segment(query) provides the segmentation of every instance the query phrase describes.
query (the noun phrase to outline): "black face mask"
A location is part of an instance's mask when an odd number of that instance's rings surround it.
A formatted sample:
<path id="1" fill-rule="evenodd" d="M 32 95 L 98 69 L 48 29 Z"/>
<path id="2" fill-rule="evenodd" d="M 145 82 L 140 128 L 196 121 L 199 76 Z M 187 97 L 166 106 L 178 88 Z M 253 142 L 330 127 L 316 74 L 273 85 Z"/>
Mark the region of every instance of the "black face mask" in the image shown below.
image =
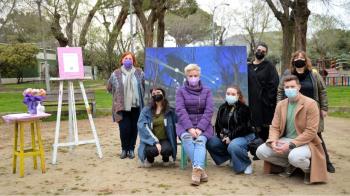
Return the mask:
<path id="1" fill-rule="evenodd" d="M 155 102 L 158 102 L 163 100 L 163 95 L 161 94 L 156 94 L 158 95 L 153 95 L 152 98 Z"/>
<path id="2" fill-rule="evenodd" d="M 306 64 L 305 60 L 302 60 L 300 59 L 295 61 L 294 60 L 293 64 L 295 67 L 300 68 L 304 67 Z"/>
<path id="3" fill-rule="evenodd" d="M 260 51 L 256 51 L 255 56 L 258 60 L 262 60 L 265 56 L 265 54 Z"/>

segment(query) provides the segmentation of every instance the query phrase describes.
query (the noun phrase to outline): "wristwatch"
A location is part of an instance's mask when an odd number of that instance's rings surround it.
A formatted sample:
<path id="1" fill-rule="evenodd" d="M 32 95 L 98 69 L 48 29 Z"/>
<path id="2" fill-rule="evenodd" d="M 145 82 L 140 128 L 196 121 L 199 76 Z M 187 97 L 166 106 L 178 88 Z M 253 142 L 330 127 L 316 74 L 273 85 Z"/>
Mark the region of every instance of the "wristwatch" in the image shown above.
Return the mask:
<path id="1" fill-rule="evenodd" d="M 289 145 L 289 149 L 291 150 L 295 148 L 296 146 L 294 143 L 290 142 Z"/>

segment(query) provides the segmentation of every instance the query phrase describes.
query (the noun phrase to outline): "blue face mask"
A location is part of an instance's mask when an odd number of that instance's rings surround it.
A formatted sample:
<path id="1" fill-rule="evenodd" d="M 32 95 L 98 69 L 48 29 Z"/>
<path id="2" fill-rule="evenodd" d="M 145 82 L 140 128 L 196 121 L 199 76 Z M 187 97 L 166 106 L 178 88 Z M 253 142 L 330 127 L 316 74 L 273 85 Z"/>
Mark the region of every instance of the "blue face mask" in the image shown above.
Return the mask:
<path id="1" fill-rule="evenodd" d="M 292 99 L 296 97 L 298 93 L 298 90 L 295 88 L 287 88 L 289 89 L 284 89 L 285 94 L 287 97 Z"/>
<path id="2" fill-rule="evenodd" d="M 236 96 L 228 95 L 227 94 L 225 99 L 228 104 L 231 105 L 235 104 L 238 100 L 238 97 Z"/>
<path id="3" fill-rule="evenodd" d="M 127 69 L 131 69 L 133 65 L 133 64 L 132 60 L 128 59 L 125 59 L 123 62 L 123 66 Z"/>

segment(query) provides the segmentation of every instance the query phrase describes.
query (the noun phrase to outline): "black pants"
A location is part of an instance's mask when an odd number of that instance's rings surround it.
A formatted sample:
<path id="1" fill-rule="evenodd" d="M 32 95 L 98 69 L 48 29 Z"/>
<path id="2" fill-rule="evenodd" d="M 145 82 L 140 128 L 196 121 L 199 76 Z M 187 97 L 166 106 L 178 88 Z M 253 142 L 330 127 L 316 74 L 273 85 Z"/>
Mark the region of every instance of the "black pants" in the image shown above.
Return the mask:
<path id="1" fill-rule="evenodd" d="M 160 140 L 159 142 L 161 146 L 161 152 L 162 160 L 165 162 L 169 162 L 169 158 L 172 154 L 172 148 L 170 142 L 166 139 L 164 140 Z M 156 145 L 146 145 L 145 150 L 145 154 L 148 161 L 148 162 L 152 163 L 154 162 L 154 158 L 159 155 L 158 149 L 157 149 Z"/>
<path id="2" fill-rule="evenodd" d="M 122 150 L 129 151 L 134 150 L 138 132 L 137 127 L 137 123 L 140 113 L 140 109 L 138 108 L 132 108 L 131 111 L 122 111 L 122 120 L 118 122 L 120 131 L 120 137 L 122 148 Z"/>
<path id="3" fill-rule="evenodd" d="M 325 153 L 326 163 L 329 164 L 331 163 L 330 160 L 328 152 L 324 141 L 322 136 L 321 132 L 318 132 L 317 134 L 320 138 L 322 142 L 322 146 L 324 150 Z"/>

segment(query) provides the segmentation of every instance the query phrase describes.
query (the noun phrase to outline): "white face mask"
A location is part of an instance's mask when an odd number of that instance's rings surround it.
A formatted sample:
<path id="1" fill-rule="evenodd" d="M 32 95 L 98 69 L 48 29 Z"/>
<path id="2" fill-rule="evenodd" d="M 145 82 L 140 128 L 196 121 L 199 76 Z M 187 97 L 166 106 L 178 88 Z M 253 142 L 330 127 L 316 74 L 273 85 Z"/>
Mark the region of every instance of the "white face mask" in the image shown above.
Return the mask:
<path id="1" fill-rule="evenodd" d="M 228 104 L 231 105 L 235 104 L 238 100 L 238 96 L 226 95 L 226 98 L 225 99 Z"/>
<path id="2" fill-rule="evenodd" d="M 297 96 L 298 92 L 298 89 L 296 88 L 286 88 L 288 89 L 284 89 L 285 93 L 285 94 L 289 99 L 293 99 Z"/>

